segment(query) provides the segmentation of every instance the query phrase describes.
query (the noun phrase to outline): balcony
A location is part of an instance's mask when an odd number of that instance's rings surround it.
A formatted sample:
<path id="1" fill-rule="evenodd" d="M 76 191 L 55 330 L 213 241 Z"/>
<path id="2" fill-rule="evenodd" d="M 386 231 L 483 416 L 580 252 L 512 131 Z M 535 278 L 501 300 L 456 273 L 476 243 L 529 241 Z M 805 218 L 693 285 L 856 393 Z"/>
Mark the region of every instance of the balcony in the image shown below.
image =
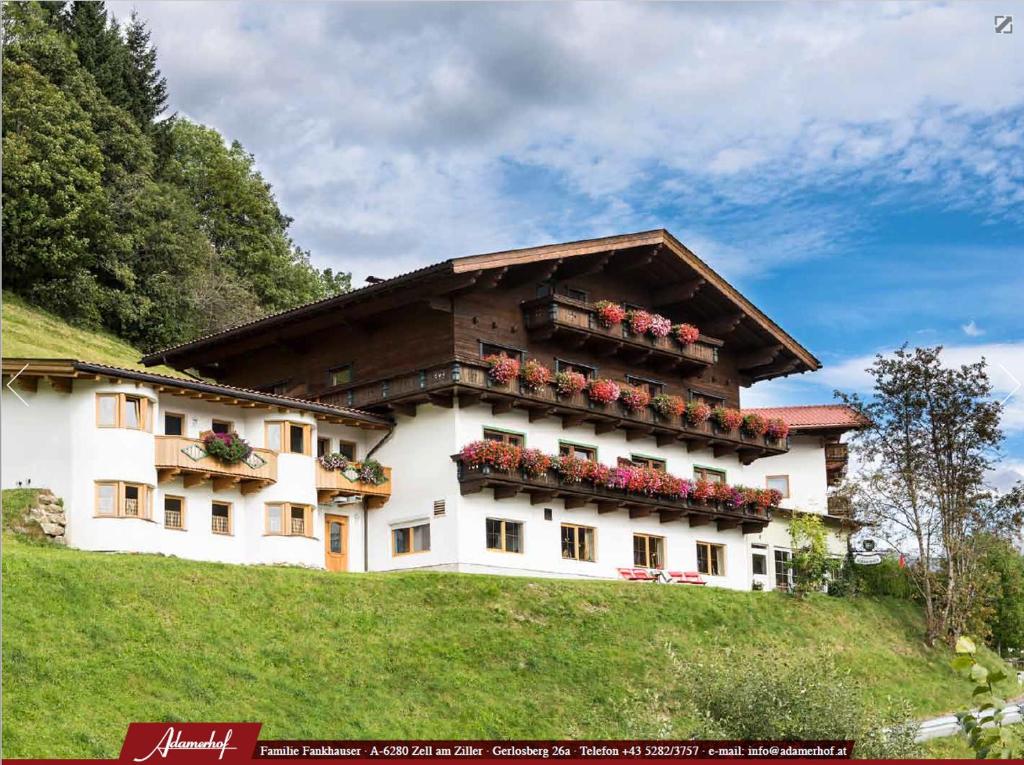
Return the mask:
<path id="1" fill-rule="evenodd" d="M 186 489 L 210 481 L 214 492 L 239 488 L 242 494 L 250 494 L 277 482 L 277 453 L 264 449 L 254 449 L 247 460 L 232 464 L 225 463 L 206 454 L 200 440 L 177 436 L 159 436 L 155 437 L 155 463 L 159 483 L 170 481 L 180 476 Z"/>
<path id="2" fill-rule="evenodd" d="M 566 510 L 570 510 L 593 504 L 601 514 L 625 510 L 631 518 L 659 517 L 661 523 L 686 520 L 691 527 L 713 524 L 720 530 L 740 528 L 743 534 L 760 533 L 772 519 L 771 511 L 760 513 L 750 510 L 737 510 L 718 503 L 703 503 L 690 500 L 671 500 L 628 493 L 587 483 L 564 483 L 556 472 L 550 471 L 543 477 L 529 477 L 519 471 L 501 472 L 487 466 L 469 468 L 462 464 L 457 454 L 451 457 L 458 466 L 458 477 L 461 495 L 471 495 L 491 488 L 495 500 L 509 499 L 519 494 L 527 494 L 532 505 L 549 503 L 556 499 L 563 501 Z"/>
<path id="3" fill-rule="evenodd" d="M 386 479 L 384 483 L 377 485 L 371 483 L 359 481 L 358 476 L 351 473 L 346 476 L 346 471 L 329 470 L 316 463 L 316 485 L 319 504 L 324 504 L 340 496 L 363 496 L 367 508 L 372 509 L 381 507 L 390 499 L 391 491 L 391 477 L 392 469 L 388 467 L 384 468 Z"/>
<path id="4" fill-rule="evenodd" d="M 591 423 L 598 435 L 618 429 L 625 432 L 628 441 L 652 437 L 659 447 L 680 442 L 691 452 L 709 449 L 718 457 L 735 453 L 743 464 L 749 464 L 758 458 L 787 452 L 787 442 L 742 435 L 739 431 L 721 432 L 709 423 L 693 427 L 678 417 L 663 418 L 650 408 L 632 413 L 619 404 L 601 405 L 591 402 L 585 394 L 562 397 L 550 385 L 531 391 L 516 381 L 501 386 L 492 382 L 486 365 L 478 360 L 472 362 L 455 362 L 375 382 L 355 385 L 346 390 L 322 395 L 319 399 L 325 403 L 358 408 L 393 410 L 414 417 L 417 404 L 429 402 L 450 409 L 457 398 L 460 406 L 490 405 L 495 416 L 516 409 L 528 412 L 531 422 L 550 417 L 560 417 L 564 428 Z"/>
<path id="5" fill-rule="evenodd" d="M 573 348 L 585 348 L 599 355 L 616 355 L 635 365 L 648 364 L 664 371 L 690 372 L 713 365 L 717 360 L 722 341 L 702 335 L 695 343 L 684 345 L 669 337 L 658 338 L 631 334 L 624 324 L 605 328 L 597 319 L 595 305 L 559 295 L 549 295 L 523 303 L 524 321 L 525 328 L 532 338 L 567 343 Z"/>
<path id="6" fill-rule="evenodd" d="M 838 485 L 842 480 L 845 474 L 849 459 L 848 448 L 848 444 L 844 443 L 825 443 L 825 455 L 827 479 L 827 486 L 833 486 Z"/>
<path id="7" fill-rule="evenodd" d="M 852 504 L 849 497 L 841 495 L 831 495 L 827 497 L 827 511 L 828 515 L 840 518 L 852 519 Z"/>

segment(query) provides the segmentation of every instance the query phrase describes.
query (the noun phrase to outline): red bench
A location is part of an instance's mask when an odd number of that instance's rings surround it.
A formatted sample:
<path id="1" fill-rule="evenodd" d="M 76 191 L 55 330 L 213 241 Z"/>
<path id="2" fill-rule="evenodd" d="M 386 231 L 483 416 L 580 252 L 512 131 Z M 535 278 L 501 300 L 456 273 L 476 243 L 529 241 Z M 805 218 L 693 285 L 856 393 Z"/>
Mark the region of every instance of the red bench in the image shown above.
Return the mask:
<path id="1" fill-rule="evenodd" d="M 698 572 L 692 571 L 685 572 L 677 571 L 669 571 L 668 573 L 675 583 L 699 585 L 706 585 L 707 583 Z"/>

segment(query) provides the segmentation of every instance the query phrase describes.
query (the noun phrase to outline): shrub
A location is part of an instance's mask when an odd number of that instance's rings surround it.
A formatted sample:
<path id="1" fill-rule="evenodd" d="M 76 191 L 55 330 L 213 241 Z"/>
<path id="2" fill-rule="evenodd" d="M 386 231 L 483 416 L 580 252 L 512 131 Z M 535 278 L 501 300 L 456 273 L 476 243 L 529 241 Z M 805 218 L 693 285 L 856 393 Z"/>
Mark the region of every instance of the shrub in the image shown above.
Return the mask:
<path id="1" fill-rule="evenodd" d="M 224 463 L 231 464 L 240 462 L 248 458 L 252 452 L 251 446 L 235 432 L 225 433 L 216 433 L 212 431 L 207 431 L 200 434 L 203 447 L 207 454 Z"/>
<path id="2" fill-rule="evenodd" d="M 585 390 L 587 386 L 587 378 L 581 373 L 573 371 L 564 371 L 555 374 L 555 385 L 557 393 L 562 396 L 570 396 L 578 394 Z"/>
<path id="3" fill-rule="evenodd" d="M 686 403 L 681 397 L 677 396 L 662 394 L 658 394 L 651 399 L 651 404 L 656 412 L 663 417 L 668 418 L 681 416 L 685 412 L 687 407 Z"/>
<path id="4" fill-rule="evenodd" d="M 524 389 L 535 391 L 550 383 L 554 376 L 551 370 L 536 359 L 528 359 L 522 367 L 520 375 Z"/>
<path id="5" fill-rule="evenodd" d="M 621 391 L 619 398 L 627 410 L 635 413 L 643 411 L 651 402 L 651 396 L 647 389 L 640 387 L 629 387 Z"/>
<path id="6" fill-rule="evenodd" d="M 518 376 L 520 369 L 520 364 L 519 360 L 503 354 L 499 355 L 495 354 L 484 357 L 484 361 L 489 365 L 489 376 L 492 381 L 501 384 L 507 384 Z"/>

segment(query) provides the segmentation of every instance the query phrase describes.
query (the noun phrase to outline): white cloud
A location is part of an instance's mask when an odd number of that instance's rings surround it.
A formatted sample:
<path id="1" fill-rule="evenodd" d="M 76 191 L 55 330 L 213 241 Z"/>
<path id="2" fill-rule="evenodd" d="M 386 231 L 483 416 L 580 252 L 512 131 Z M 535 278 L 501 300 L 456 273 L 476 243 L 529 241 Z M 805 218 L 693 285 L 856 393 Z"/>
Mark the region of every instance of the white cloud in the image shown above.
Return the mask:
<path id="1" fill-rule="evenodd" d="M 963 332 L 970 337 L 977 337 L 985 334 L 985 330 L 980 328 L 973 319 L 961 327 Z"/>
<path id="2" fill-rule="evenodd" d="M 294 224 L 294 236 L 320 264 L 386 275 L 454 254 L 658 225 L 715 219 L 715 231 L 695 231 L 711 248 L 733 253 L 736 272 L 754 273 L 780 262 L 760 254 L 772 248 L 734 213 L 752 205 L 768 205 L 776 219 L 774 234 L 800 245 L 773 250 L 791 257 L 822 257 L 851 224 L 799 201 L 818 192 L 878 181 L 893 189 L 913 184 L 920 193 L 951 206 L 1019 217 L 1024 201 L 1024 156 L 1012 150 L 1024 141 L 1024 51 L 1012 37 L 993 39 L 991 3 L 958 4 L 469 4 L 203 3 L 146 2 L 138 8 L 151 25 L 175 108 L 221 130 L 253 151 Z M 681 220 L 663 219 L 665 183 L 672 183 L 674 205 Z M 114 2 L 117 15 L 125 17 L 132 3 Z"/>

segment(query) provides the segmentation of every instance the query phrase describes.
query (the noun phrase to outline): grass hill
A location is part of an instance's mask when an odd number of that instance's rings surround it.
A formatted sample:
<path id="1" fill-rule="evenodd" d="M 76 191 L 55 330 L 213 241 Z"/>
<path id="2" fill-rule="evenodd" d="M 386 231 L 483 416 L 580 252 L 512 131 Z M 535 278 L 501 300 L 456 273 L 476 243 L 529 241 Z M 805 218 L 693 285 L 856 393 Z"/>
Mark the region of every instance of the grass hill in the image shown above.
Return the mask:
<path id="1" fill-rule="evenodd" d="M 920 616 L 910 603 L 894 600 L 812 597 L 800 602 L 783 595 L 615 582 L 582 582 L 432 573 L 338 574 L 293 568 L 206 564 L 156 556 L 98 554 L 28 543 L 5 533 L 3 562 L 3 750 L 7 757 L 114 757 L 129 720 L 262 720 L 264 737 L 287 738 L 600 738 L 650 736 L 668 719 L 675 735 L 685 735 L 688 711 L 678 681 L 679 669 L 712 656 L 768 651 L 808 657 L 826 653 L 867 681 L 864 702 L 884 702 L 888 697 L 907 698 L 921 716 L 965 707 L 970 688 L 948 668 L 948 652 L 922 645 Z M 8 504 L 27 501 L 23 495 L 7 494 Z"/>
<path id="2" fill-rule="evenodd" d="M 147 369 L 138 363 L 142 352 L 125 342 L 110 334 L 73 327 L 57 317 L 30 305 L 12 293 L 5 291 L 3 295 L 2 316 L 2 354 L 6 357 L 55 358 L 71 358 L 131 369 Z M 148 367 L 148 371 L 180 377 L 180 373 L 167 367 Z"/>

